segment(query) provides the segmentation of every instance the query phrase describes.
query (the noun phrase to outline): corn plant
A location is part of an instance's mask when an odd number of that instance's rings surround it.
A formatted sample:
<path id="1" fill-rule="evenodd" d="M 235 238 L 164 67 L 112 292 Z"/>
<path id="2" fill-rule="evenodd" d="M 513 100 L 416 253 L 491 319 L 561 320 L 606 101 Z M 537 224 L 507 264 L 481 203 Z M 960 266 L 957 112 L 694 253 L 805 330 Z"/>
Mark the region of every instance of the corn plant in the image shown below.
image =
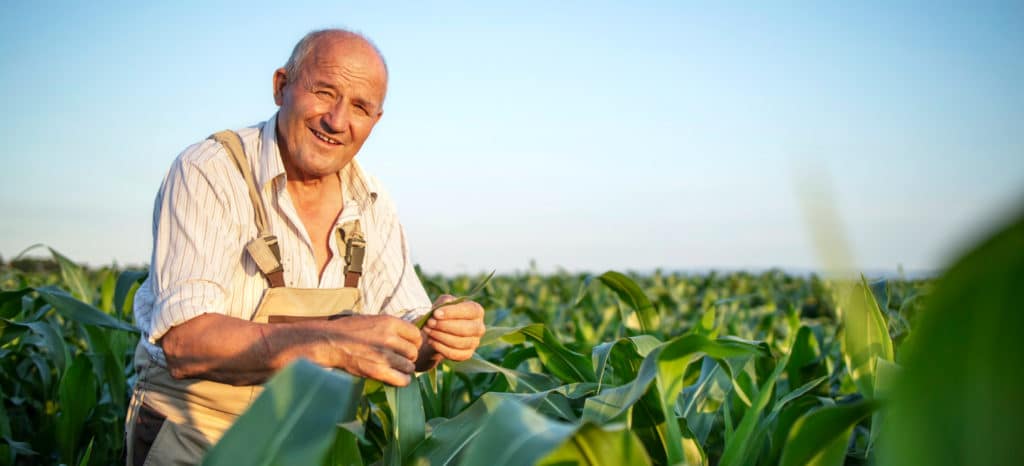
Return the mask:
<path id="1" fill-rule="evenodd" d="M 299 361 L 270 380 L 262 395 L 208 454 L 204 464 L 432 464 L 572 464 L 799 465 L 884 464 L 1019 464 L 1023 458 L 1017 444 L 1023 412 L 1015 382 L 1023 380 L 1016 338 L 1024 261 L 1024 221 L 1019 220 L 955 264 L 938 280 L 823 279 L 778 271 L 693 274 L 657 272 L 645 275 L 610 272 L 599 275 L 530 272 L 492 277 L 422 275 L 429 294 L 472 295 L 485 306 L 488 330 L 474 358 L 421 373 L 406 388 L 387 387 Z M 125 405 L 132 381 L 130 354 L 139 336 L 130 323 L 131 294 L 145 274 L 136 271 L 86 270 L 52 250 L 54 271 L 28 273 L 6 264 L 0 271 L 0 341 L 3 405 L 0 414 L 0 464 L 110 464 L 120 462 Z"/>

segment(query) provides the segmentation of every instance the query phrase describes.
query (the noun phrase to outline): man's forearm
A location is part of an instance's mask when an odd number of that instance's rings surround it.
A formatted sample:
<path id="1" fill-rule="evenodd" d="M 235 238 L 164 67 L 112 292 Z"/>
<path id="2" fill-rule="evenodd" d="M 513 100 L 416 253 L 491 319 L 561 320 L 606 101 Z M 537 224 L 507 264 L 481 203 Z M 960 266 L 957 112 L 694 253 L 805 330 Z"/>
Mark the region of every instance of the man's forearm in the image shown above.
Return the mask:
<path id="1" fill-rule="evenodd" d="M 166 356 L 170 373 L 177 378 L 200 378 L 235 385 L 250 385 L 262 383 L 277 371 L 302 356 L 322 366 L 332 366 L 336 364 L 330 353 L 330 337 L 324 321 L 315 321 L 273 324 L 260 324 L 218 314 L 204 314 L 171 329 L 159 340 Z"/>

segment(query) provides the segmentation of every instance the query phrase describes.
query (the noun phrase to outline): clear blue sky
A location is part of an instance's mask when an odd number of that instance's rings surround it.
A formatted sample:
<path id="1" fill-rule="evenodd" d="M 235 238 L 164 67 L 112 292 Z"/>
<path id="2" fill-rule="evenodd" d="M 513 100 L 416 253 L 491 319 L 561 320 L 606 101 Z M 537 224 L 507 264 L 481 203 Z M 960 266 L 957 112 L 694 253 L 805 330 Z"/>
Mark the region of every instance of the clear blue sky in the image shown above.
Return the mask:
<path id="1" fill-rule="evenodd" d="M 186 146 L 219 129 L 245 126 L 272 116 L 271 75 L 305 31 L 341 25 L 364 32 L 382 48 L 393 74 L 385 114 L 357 159 L 383 181 L 397 200 L 416 260 L 428 271 L 524 270 L 533 258 L 542 270 L 580 270 L 727 267 L 820 267 L 797 185 L 811 177 L 828 188 L 858 266 L 876 269 L 936 269 L 967 243 L 1024 203 L 1024 3 L 965 2 L 959 6 L 938 6 L 930 2 L 830 2 L 740 7 L 711 2 L 513 2 L 503 7 L 484 2 L 274 2 L 212 7 L 205 2 L 37 2 L 8 3 L 0 20 L 0 94 L 3 169 L 0 173 L 0 253 L 6 258 L 39 241 L 89 264 L 149 262 L 152 199 L 172 159 Z"/>

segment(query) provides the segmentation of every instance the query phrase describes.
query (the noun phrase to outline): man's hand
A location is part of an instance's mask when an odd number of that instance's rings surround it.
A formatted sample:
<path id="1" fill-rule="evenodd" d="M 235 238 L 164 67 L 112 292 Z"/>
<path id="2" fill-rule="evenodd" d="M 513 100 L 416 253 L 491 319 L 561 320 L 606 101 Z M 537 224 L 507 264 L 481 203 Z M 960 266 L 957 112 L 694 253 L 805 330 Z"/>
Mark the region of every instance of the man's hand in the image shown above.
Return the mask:
<path id="1" fill-rule="evenodd" d="M 442 307 L 436 310 L 423 328 L 423 332 L 427 338 L 421 350 L 421 359 L 418 364 L 420 370 L 434 366 L 443 359 L 462 361 L 470 359 L 480 343 L 480 338 L 485 334 L 484 317 L 484 310 L 478 303 L 471 301 L 465 301 L 460 303 Z M 434 307 L 456 299 L 452 295 L 443 295 L 434 303 Z M 422 359 L 427 358 L 429 362 Z"/>
<path id="2" fill-rule="evenodd" d="M 394 386 L 405 386 L 410 383 L 422 342 L 420 331 L 412 324 L 395 317 L 382 315 L 372 316 L 363 316 L 358 315 L 337 319 L 330 322 L 330 329 L 335 332 L 329 340 L 330 347 L 335 356 L 331 365 L 356 376 L 374 379 Z"/>

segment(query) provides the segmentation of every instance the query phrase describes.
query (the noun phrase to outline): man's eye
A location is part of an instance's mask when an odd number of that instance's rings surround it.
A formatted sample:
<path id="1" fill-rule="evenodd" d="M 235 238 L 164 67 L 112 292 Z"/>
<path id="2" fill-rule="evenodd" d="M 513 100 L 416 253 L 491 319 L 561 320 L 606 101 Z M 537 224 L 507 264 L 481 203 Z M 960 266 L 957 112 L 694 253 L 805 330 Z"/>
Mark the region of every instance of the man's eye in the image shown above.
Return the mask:
<path id="1" fill-rule="evenodd" d="M 327 90 L 318 90 L 314 92 L 317 96 L 325 98 L 332 98 L 334 94 Z"/>

